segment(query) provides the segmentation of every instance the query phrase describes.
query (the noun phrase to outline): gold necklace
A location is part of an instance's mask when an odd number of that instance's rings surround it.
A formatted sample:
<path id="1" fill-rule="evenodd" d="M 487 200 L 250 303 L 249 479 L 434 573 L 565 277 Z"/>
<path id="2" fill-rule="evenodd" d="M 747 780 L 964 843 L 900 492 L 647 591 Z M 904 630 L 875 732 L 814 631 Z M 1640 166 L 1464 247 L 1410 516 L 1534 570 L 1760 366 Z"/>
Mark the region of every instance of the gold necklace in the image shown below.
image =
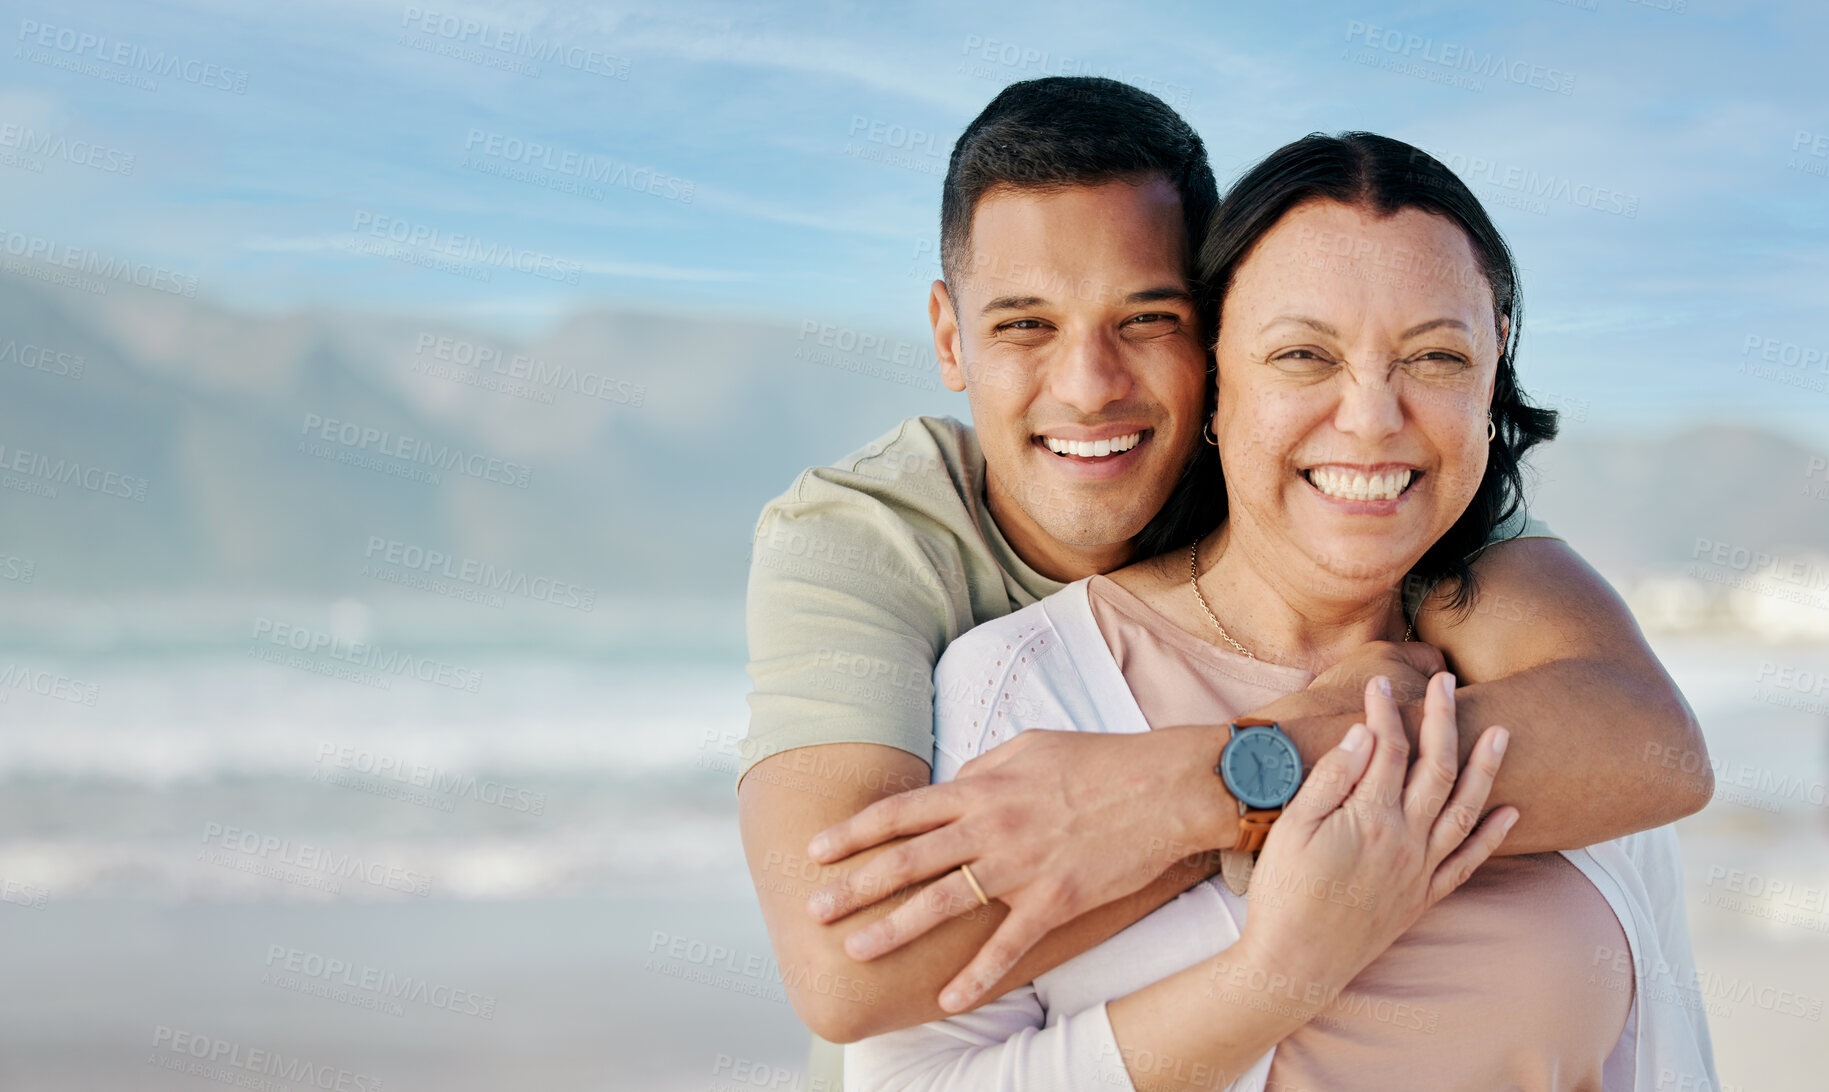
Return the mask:
<path id="1" fill-rule="evenodd" d="M 1198 585 L 1198 549 L 1200 540 L 1196 539 L 1190 548 L 1190 585 L 1199 604 L 1221 637 L 1242 656 L 1249 659 L 1257 659 L 1252 653 L 1229 635 L 1212 611 Z M 1414 640 L 1414 622 L 1408 622 L 1404 642 Z"/>

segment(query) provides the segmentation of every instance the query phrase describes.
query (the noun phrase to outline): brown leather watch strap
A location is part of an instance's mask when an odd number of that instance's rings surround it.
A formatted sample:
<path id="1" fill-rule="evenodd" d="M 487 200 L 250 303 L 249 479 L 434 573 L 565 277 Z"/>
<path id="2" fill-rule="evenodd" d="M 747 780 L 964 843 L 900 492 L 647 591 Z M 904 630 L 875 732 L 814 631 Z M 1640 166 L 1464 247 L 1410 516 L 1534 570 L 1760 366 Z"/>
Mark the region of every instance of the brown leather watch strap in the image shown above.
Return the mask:
<path id="1" fill-rule="evenodd" d="M 1254 853 L 1261 850 L 1270 832 L 1273 823 L 1280 815 L 1280 809 L 1246 811 L 1241 814 L 1238 839 L 1233 848 L 1237 852 Z"/>

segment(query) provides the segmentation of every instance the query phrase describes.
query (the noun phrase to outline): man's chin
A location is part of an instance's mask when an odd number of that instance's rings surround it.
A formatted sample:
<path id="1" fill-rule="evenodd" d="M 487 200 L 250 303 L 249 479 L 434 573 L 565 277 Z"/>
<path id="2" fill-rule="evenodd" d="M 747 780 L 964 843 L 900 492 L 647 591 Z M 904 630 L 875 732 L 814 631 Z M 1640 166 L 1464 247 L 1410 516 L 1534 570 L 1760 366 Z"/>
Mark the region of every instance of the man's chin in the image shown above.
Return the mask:
<path id="1" fill-rule="evenodd" d="M 1029 516 L 1046 534 L 1060 544 L 1080 550 L 1100 550 L 1128 546 L 1149 522 L 1149 517 L 1130 513 L 1113 513 L 1109 506 L 1089 506 L 1078 517 L 1058 512 L 1039 513 L 1030 510 Z"/>

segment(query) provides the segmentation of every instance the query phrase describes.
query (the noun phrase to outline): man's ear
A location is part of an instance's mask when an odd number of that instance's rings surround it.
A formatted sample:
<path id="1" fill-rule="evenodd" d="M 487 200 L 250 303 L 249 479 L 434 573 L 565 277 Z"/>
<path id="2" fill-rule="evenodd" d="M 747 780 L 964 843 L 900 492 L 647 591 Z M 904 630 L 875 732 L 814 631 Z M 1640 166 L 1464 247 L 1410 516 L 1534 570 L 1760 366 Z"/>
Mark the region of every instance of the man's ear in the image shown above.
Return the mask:
<path id="1" fill-rule="evenodd" d="M 952 391 L 961 392 L 966 389 L 965 372 L 962 356 L 959 326 L 954 306 L 944 280 L 936 279 L 930 288 L 929 315 L 933 333 L 935 355 L 944 385 Z"/>

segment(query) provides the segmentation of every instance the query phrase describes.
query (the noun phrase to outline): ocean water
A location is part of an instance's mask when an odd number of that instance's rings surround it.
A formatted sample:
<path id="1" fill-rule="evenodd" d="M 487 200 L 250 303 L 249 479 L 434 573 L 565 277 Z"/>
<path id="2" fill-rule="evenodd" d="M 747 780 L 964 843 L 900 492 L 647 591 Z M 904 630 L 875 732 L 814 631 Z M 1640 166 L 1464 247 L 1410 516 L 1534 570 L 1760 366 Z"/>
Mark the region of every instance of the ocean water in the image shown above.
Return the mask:
<path id="1" fill-rule="evenodd" d="M 0 657 L 0 950 L 10 988 L 0 992 L 0 1089 L 186 1088 L 271 1074 L 181 1071 L 173 1037 L 300 1059 L 382 1079 L 384 1088 L 721 1089 L 762 1085 L 805 1090 L 804 1037 L 779 986 L 737 840 L 734 777 L 749 682 L 732 653 L 568 656 L 463 646 L 402 674 L 320 656 L 270 662 L 237 650 L 11 658 Z M 1820 1004 L 1829 991 L 1829 689 L 1829 647 L 1686 639 L 1657 646 L 1705 726 L 1718 787 L 1714 804 L 1682 824 L 1688 907 L 1723 1077 L 1731 1088 L 1787 1088 L 1829 1065 Z M 363 985 L 364 971 L 446 987 L 440 996 Z M 1646 777 L 1683 777 L 1693 758 L 1648 756 Z M 303 972 L 342 963 L 342 977 Z"/>
<path id="2" fill-rule="evenodd" d="M 746 724 L 747 680 L 739 660 L 603 662 L 467 650 L 442 653 L 460 686 L 370 671 L 349 679 L 318 673 L 326 664 L 269 663 L 225 653 L 23 660 L 0 714 L 0 880 L 30 885 L 57 899 L 123 897 L 169 900 L 506 899 L 601 897 L 662 880 L 681 893 L 725 894 L 748 890 L 734 828 L 735 746 Z M 418 891 L 350 874 L 347 858 L 412 872 Z"/>

